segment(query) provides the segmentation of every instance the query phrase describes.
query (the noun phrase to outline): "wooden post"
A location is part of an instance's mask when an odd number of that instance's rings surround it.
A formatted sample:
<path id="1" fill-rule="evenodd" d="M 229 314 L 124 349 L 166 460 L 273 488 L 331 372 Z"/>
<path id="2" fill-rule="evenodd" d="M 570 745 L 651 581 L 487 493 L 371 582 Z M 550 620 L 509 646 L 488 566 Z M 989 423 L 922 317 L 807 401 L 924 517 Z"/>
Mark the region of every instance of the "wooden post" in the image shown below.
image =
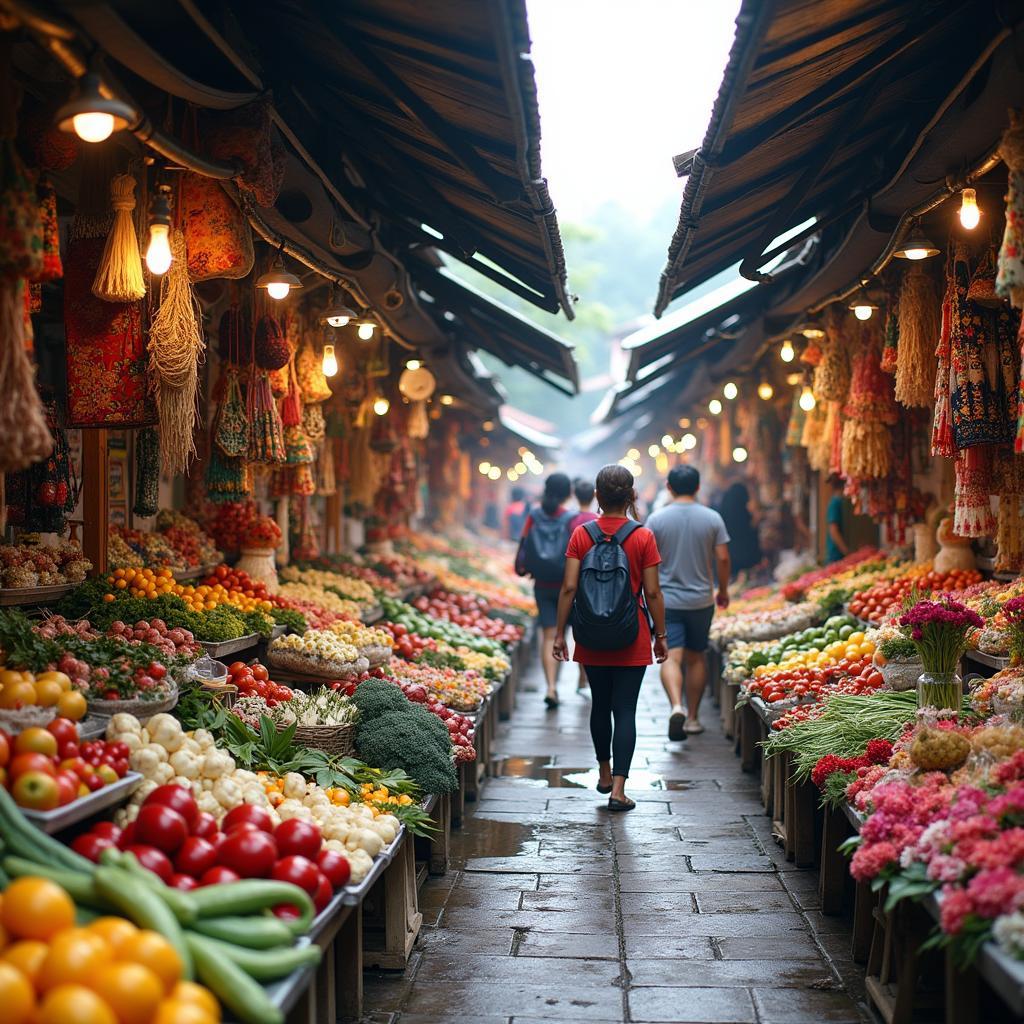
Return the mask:
<path id="1" fill-rule="evenodd" d="M 758 766 L 758 750 L 757 746 L 758 732 L 758 719 L 752 707 L 747 702 L 742 708 L 738 715 L 739 743 L 741 763 L 741 770 L 748 773 L 756 772 Z"/>
<path id="2" fill-rule="evenodd" d="M 450 794 L 446 794 L 439 797 L 434 813 L 434 823 L 437 831 L 430 837 L 430 848 L 429 871 L 431 875 L 437 876 L 446 874 L 449 869 L 452 807 L 452 799 Z"/>
<path id="3" fill-rule="evenodd" d="M 945 953 L 945 1024 L 977 1024 L 979 1017 L 979 975 L 974 967 L 959 968 L 951 951 L 948 947 Z"/>
<path id="4" fill-rule="evenodd" d="M 808 780 L 797 782 L 790 777 L 787 781 L 787 791 L 792 790 L 792 816 L 787 815 L 787 825 L 792 838 L 792 846 L 794 862 L 799 867 L 814 867 L 816 852 L 816 812 L 818 801 L 818 788 Z M 794 770 L 792 755 L 788 755 L 787 770 L 790 776 Z M 787 812 L 791 806 L 787 803 Z"/>
<path id="5" fill-rule="evenodd" d="M 838 848 L 851 832 L 843 812 L 830 807 L 825 811 L 821 845 L 819 887 L 819 895 L 822 913 L 826 915 L 836 915 L 842 913 L 847 885 L 848 861 Z"/>
<path id="6" fill-rule="evenodd" d="M 82 429 L 82 470 L 83 550 L 87 558 L 92 562 L 94 575 L 101 575 L 107 572 L 107 546 L 109 522 L 108 503 L 108 462 L 107 429 Z"/>
<path id="7" fill-rule="evenodd" d="M 333 944 L 334 972 L 338 1016 L 342 1018 L 361 1019 L 363 1008 L 363 950 L 362 905 L 354 907 L 342 925 Z"/>

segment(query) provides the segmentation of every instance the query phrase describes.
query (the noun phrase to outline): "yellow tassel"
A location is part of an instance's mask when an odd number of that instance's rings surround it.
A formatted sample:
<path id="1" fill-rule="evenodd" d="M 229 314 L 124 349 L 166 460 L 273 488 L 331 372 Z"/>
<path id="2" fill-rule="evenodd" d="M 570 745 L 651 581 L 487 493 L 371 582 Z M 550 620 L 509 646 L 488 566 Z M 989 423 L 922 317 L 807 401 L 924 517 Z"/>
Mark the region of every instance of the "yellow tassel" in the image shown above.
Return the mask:
<path id="1" fill-rule="evenodd" d="M 146 290 L 137 235 L 132 214 L 136 205 L 134 190 L 136 185 L 135 178 L 127 174 L 115 175 L 111 182 L 111 202 L 114 213 L 113 223 L 93 283 L 92 292 L 99 299 L 112 302 L 126 302 L 135 301 L 145 296 Z"/>
<path id="2" fill-rule="evenodd" d="M 936 366 L 935 353 L 941 327 L 939 315 L 941 304 L 931 277 L 923 267 L 914 265 L 905 273 L 900 294 L 898 315 L 899 329 L 895 383 L 895 397 L 898 402 L 907 407 L 931 407 L 934 401 Z"/>

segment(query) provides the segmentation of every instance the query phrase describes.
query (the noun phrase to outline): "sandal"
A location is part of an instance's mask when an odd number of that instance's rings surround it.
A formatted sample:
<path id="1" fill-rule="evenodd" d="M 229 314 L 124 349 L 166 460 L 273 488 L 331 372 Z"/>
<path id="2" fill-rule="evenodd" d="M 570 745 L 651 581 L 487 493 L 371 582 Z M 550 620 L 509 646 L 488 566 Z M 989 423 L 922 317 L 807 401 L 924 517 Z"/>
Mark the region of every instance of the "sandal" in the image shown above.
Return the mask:
<path id="1" fill-rule="evenodd" d="M 596 790 L 599 794 L 606 795 L 610 793 L 613 788 L 611 784 L 605 785 L 598 783 L 596 786 Z"/>
<path id="2" fill-rule="evenodd" d="M 705 732 L 705 728 L 697 719 L 687 720 L 685 727 L 685 734 L 696 735 L 701 734 Z"/>
<path id="3" fill-rule="evenodd" d="M 553 710 L 559 708 L 559 701 L 557 697 L 552 697 L 547 694 L 544 698 L 544 702 L 548 710 Z"/>
<path id="4" fill-rule="evenodd" d="M 686 717 L 683 712 L 675 712 L 670 717 L 668 731 L 668 737 L 670 742 L 680 742 L 687 740 L 687 730 L 685 729 Z"/>
<path id="5" fill-rule="evenodd" d="M 626 812 L 634 809 L 636 805 L 634 801 L 628 797 L 623 800 L 619 800 L 611 797 L 608 801 L 608 810 L 612 812 Z"/>

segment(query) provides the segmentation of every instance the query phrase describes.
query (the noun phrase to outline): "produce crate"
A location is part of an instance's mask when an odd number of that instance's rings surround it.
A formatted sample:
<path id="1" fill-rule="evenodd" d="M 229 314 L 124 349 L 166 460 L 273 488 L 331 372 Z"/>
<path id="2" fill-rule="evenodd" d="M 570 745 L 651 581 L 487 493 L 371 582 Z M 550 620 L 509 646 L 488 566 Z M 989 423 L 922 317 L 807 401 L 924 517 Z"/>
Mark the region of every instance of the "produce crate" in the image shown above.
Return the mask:
<path id="1" fill-rule="evenodd" d="M 440 795 L 432 795 L 423 805 L 426 812 L 431 815 L 436 831 L 430 835 L 414 837 L 417 864 L 423 864 L 426 869 L 422 876 L 418 875 L 421 879 L 427 875 L 440 876 L 447 873 L 450 865 L 451 815 L 452 798 L 450 794 Z"/>
<path id="2" fill-rule="evenodd" d="M 48 834 L 54 834 L 75 825 L 104 811 L 126 802 L 134 790 L 144 778 L 140 773 L 131 771 L 119 780 L 61 807 L 48 811 L 43 811 L 21 808 L 23 815 L 42 831 Z"/>
<path id="3" fill-rule="evenodd" d="M 422 925 L 422 915 L 418 909 L 418 895 L 414 841 L 412 834 L 405 831 L 393 857 L 367 896 L 364 904 L 363 937 L 364 961 L 367 967 L 394 970 L 404 970 Z"/>
<path id="4" fill-rule="evenodd" d="M 73 590 L 78 584 L 59 584 L 47 586 L 0 589 L 0 607 L 4 607 L 24 605 L 39 605 L 56 603 Z"/>
<path id="5" fill-rule="evenodd" d="M 259 642 L 260 638 L 258 634 L 253 633 L 228 641 L 216 642 L 198 641 L 212 659 L 219 659 L 255 647 Z"/>

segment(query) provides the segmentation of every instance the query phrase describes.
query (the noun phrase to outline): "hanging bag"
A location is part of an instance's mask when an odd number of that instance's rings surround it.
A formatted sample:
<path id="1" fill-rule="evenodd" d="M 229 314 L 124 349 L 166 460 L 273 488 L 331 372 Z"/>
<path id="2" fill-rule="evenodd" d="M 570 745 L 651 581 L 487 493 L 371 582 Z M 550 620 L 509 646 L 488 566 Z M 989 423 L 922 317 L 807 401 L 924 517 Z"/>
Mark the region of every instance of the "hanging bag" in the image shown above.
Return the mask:
<path id="1" fill-rule="evenodd" d="M 245 402 L 242 395 L 238 371 L 229 368 L 226 375 L 227 381 L 225 392 L 219 410 L 214 440 L 223 453 L 230 457 L 242 457 L 247 453 L 249 444 L 249 424 Z"/>

